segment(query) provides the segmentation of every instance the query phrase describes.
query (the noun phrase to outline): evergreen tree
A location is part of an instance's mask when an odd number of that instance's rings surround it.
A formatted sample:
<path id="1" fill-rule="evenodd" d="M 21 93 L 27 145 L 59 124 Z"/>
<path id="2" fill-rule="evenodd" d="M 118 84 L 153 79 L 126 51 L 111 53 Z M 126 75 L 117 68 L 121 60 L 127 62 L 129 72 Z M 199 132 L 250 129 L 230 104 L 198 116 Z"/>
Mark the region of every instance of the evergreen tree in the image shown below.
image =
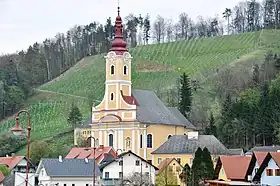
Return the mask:
<path id="1" fill-rule="evenodd" d="M 212 112 L 211 112 L 209 120 L 209 125 L 206 127 L 205 132 L 206 135 L 212 135 L 217 136 L 217 129 L 215 125 L 215 120 Z"/>
<path id="2" fill-rule="evenodd" d="M 196 150 L 195 154 L 195 158 L 194 156 L 193 163 L 191 169 L 191 179 L 193 184 L 198 185 L 198 184 L 203 178 L 203 172 L 204 167 L 202 161 L 203 163 L 203 152 L 201 148 L 200 147 Z"/>
<path id="3" fill-rule="evenodd" d="M 81 122 L 82 120 L 82 114 L 81 114 L 79 109 L 73 102 L 71 110 L 69 114 L 68 120 L 69 124 L 71 124 L 73 128 L 74 130 L 76 126 L 76 124 L 77 124 Z"/>
<path id="4" fill-rule="evenodd" d="M 182 114 L 186 117 L 191 110 L 192 100 L 192 92 L 190 83 L 190 79 L 186 73 L 182 73 L 184 74 L 180 76 L 180 85 L 179 89 L 180 95 L 179 109 Z"/>
<path id="5" fill-rule="evenodd" d="M 213 179 L 214 177 L 214 172 L 215 174 L 213 162 L 211 157 L 211 153 L 209 151 L 206 147 L 203 148 L 202 159 L 203 163 L 205 168 L 204 167 L 205 173 L 204 171 L 203 178 L 206 179 Z"/>
<path id="6" fill-rule="evenodd" d="M 253 77 L 252 78 L 254 88 L 255 87 L 259 86 L 260 82 L 260 76 L 259 67 L 256 63 L 256 65 L 254 65 L 253 72 Z"/>
<path id="7" fill-rule="evenodd" d="M 182 172 L 179 176 L 181 181 L 184 183 L 188 183 L 186 184 L 189 185 L 191 184 L 191 170 L 190 166 L 186 163 Z"/>

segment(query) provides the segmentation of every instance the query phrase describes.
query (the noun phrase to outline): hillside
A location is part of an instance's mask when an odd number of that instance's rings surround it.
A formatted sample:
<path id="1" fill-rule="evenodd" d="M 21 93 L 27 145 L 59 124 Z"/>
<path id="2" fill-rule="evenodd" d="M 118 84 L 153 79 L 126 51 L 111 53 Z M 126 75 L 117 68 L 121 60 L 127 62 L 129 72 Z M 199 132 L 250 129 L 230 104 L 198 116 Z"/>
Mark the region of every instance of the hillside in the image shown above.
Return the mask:
<path id="1" fill-rule="evenodd" d="M 133 73 L 132 78 L 133 84 L 133 88 L 150 89 L 163 92 L 176 84 L 176 81 L 180 74 L 186 72 L 191 75 L 193 79 L 199 80 L 205 89 L 202 90 L 203 96 L 207 96 L 214 82 L 212 78 L 215 74 L 217 68 L 221 69 L 226 67 L 235 68 L 242 68 L 242 65 L 251 64 L 251 62 L 260 62 L 263 58 L 264 53 L 269 50 L 278 50 L 279 45 L 277 41 L 280 36 L 280 32 L 273 30 L 264 30 L 259 32 L 254 32 L 227 36 L 196 39 L 192 40 L 144 46 L 138 46 L 130 51 L 133 57 Z M 32 130 L 32 139 L 43 139 L 51 137 L 61 132 L 68 131 L 71 127 L 67 122 L 68 115 L 72 102 L 75 102 L 81 110 L 84 118 L 90 117 L 90 104 L 87 97 L 93 97 L 96 105 L 102 99 L 104 90 L 105 73 L 105 63 L 104 54 L 101 55 L 88 57 L 83 59 L 76 65 L 57 78 L 39 87 L 36 95 L 31 98 L 26 102 L 26 106 L 29 106 L 31 112 Z M 13 117 L 1 122 L 0 128 L 0 132 L 9 130 L 14 124 Z M 22 122 L 23 126 L 27 123 Z M 201 94 L 195 97 L 201 96 Z"/>

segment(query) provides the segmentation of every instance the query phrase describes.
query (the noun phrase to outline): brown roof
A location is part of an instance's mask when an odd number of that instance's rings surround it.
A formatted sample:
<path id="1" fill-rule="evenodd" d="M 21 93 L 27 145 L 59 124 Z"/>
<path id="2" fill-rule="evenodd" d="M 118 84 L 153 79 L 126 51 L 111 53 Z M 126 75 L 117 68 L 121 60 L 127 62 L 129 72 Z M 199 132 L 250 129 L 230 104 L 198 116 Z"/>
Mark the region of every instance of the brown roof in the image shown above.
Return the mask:
<path id="1" fill-rule="evenodd" d="M 245 180 L 246 178 L 246 173 L 250 163 L 251 157 L 247 156 L 220 156 L 220 160 L 223 168 L 228 179 L 235 180 Z"/>
<path id="2" fill-rule="evenodd" d="M 158 174 L 163 171 L 166 167 L 170 165 L 170 163 L 174 160 L 175 161 L 181 166 L 178 161 L 174 158 L 167 158 L 162 161 L 161 162 L 158 167 L 159 171 L 156 173 Z"/>
<path id="3" fill-rule="evenodd" d="M 9 169 L 13 169 L 24 157 L 25 156 L 11 156 L 7 157 L 0 157 L 0 163 L 6 165 Z"/>
<path id="4" fill-rule="evenodd" d="M 65 158 L 68 159 L 85 159 L 83 158 L 93 159 L 94 157 L 94 152 L 93 148 L 72 148 L 70 152 L 69 152 Z M 105 158 L 104 154 L 111 154 L 115 157 L 116 157 L 116 153 L 113 148 L 114 147 L 106 147 L 100 146 L 95 149 L 95 160 L 99 163 Z"/>
<path id="5" fill-rule="evenodd" d="M 259 167 L 261 165 L 266 156 L 267 156 L 268 152 L 253 152 L 255 155 L 257 163 L 258 161 Z"/>
<path id="6" fill-rule="evenodd" d="M 5 177 L 3 173 L 0 172 L 0 184 L 4 179 Z"/>
<path id="7" fill-rule="evenodd" d="M 270 152 L 271 156 L 276 163 L 279 168 L 280 166 L 280 152 Z"/>

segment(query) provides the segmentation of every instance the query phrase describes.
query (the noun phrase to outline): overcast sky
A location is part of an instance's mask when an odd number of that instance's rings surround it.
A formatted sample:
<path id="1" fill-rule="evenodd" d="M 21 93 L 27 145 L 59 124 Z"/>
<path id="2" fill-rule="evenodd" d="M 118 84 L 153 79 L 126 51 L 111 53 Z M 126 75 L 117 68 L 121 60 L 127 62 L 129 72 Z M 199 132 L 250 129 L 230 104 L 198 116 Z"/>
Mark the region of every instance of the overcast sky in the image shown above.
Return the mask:
<path id="1" fill-rule="evenodd" d="M 104 23 L 107 17 L 111 17 L 115 18 L 116 14 L 117 0 L 0 0 L 0 53 L 9 53 L 21 50 L 22 49 L 26 50 L 28 46 L 36 41 L 42 42 L 46 37 L 53 37 L 56 33 L 61 32 L 65 33 L 68 29 L 77 24 L 84 25 L 94 21 Z M 154 18 L 159 14 L 166 18 L 171 18 L 175 21 L 181 12 L 185 12 L 193 18 L 195 18 L 199 15 L 206 16 L 210 16 L 221 15 L 225 8 L 227 7 L 231 8 L 241 0 L 173 0 L 169 1 L 165 0 L 120 0 L 121 14 L 123 17 L 131 13 L 144 15 L 148 13 Z"/>

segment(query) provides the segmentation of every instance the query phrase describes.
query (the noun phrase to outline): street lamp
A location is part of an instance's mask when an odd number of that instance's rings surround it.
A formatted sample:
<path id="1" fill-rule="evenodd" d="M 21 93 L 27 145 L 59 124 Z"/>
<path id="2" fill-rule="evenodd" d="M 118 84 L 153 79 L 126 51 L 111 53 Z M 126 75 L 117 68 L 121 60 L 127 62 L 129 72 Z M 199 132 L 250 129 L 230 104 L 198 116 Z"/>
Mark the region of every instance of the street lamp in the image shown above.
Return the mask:
<path id="1" fill-rule="evenodd" d="M 92 136 L 91 136 L 87 138 L 86 142 L 86 144 L 89 139 L 93 139 L 94 144 L 93 145 L 94 156 L 93 159 L 93 186 L 95 186 L 95 141 L 96 141 L 94 137 Z"/>
<path id="2" fill-rule="evenodd" d="M 123 186 L 123 157 L 121 155 L 120 159 L 121 157 L 121 161 L 119 162 L 122 162 L 121 165 L 122 166 L 121 169 L 122 174 L 121 177 L 121 185 Z M 121 149 L 117 149 L 116 151 L 118 156 L 118 151 L 121 151 L 122 154 L 123 150 Z"/>
<path id="3" fill-rule="evenodd" d="M 24 131 L 20 126 L 19 122 L 19 118 L 20 114 L 25 113 L 28 115 L 28 121 L 27 132 L 28 130 L 27 138 L 28 142 L 27 140 L 27 155 L 26 159 L 27 157 L 26 170 L 26 176 L 25 183 L 26 181 L 26 186 L 28 186 L 28 177 L 29 171 L 29 167 L 28 163 L 29 165 L 30 148 L 30 135 L 31 127 L 30 116 L 30 112 L 27 110 L 22 110 L 18 112 L 15 119 L 16 121 L 16 125 L 10 130 L 14 133 L 13 134 L 17 136 L 22 135 L 23 131 Z"/>

